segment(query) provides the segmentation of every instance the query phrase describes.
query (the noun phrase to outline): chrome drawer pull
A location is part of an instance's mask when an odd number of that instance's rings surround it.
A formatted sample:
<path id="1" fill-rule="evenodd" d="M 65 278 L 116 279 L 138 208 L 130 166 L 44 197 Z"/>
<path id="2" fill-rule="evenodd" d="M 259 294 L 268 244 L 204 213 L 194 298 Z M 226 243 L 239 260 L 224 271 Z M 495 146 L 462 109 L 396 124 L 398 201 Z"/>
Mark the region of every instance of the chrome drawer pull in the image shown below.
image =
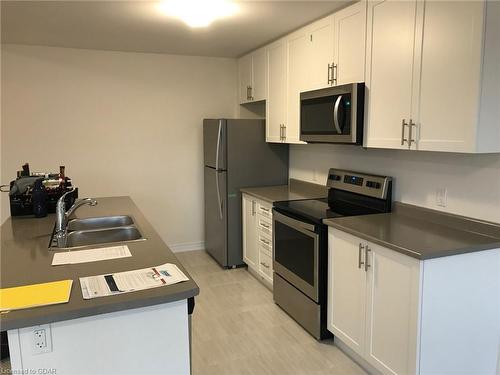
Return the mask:
<path id="1" fill-rule="evenodd" d="M 260 262 L 261 265 L 268 269 L 270 268 L 270 266 L 263 262 Z"/>

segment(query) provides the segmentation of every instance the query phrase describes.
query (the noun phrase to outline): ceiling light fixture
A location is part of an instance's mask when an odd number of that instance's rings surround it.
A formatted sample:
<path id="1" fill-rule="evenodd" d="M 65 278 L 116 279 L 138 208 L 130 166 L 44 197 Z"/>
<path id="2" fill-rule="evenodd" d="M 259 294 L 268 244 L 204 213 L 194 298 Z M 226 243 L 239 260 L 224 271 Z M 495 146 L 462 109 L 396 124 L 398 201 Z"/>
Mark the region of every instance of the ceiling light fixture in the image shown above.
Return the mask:
<path id="1" fill-rule="evenodd" d="M 160 11 L 170 16 L 179 18 L 191 27 L 205 27 L 210 25 L 214 20 L 234 15 L 238 10 L 238 6 L 233 2 L 225 0 L 165 0 L 159 3 L 159 7 Z"/>

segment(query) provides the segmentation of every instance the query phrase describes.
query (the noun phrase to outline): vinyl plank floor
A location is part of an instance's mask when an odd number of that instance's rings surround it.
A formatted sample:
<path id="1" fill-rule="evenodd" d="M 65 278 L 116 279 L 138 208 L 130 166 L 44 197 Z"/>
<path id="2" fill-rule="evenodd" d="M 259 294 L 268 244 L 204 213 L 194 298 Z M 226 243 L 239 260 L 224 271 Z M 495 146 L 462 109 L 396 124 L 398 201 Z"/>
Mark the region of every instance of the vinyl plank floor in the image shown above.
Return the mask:
<path id="1" fill-rule="evenodd" d="M 244 268 L 224 270 L 204 251 L 191 251 L 176 254 L 200 287 L 200 295 L 196 297 L 196 302 L 193 318 L 193 351 L 192 355 L 194 375 L 227 374 L 256 375 L 300 375 L 304 374 L 321 375 L 360 375 L 366 372 L 334 345 L 332 340 L 318 342 L 274 303 L 272 293 L 257 280 Z"/>

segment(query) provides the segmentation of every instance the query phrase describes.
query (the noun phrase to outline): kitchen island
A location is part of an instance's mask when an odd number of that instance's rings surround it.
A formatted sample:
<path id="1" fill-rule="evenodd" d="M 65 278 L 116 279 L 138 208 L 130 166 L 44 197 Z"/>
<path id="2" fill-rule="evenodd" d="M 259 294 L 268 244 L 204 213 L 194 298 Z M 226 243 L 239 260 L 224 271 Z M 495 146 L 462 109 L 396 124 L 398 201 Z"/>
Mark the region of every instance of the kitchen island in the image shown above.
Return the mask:
<path id="1" fill-rule="evenodd" d="M 30 373 L 30 371 L 63 374 L 83 374 L 161 373 L 190 374 L 190 315 L 194 307 L 194 298 L 200 289 L 129 197 L 97 198 L 98 205 L 94 207 L 84 206 L 75 213 L 77 218 L 117 215 L 130 215 L 143 236 L 142 240 L 120 243 L 128 246 L 132 257 L 97 262 L 55 266 L 51 265 L 54 252 L 48 248 L 55 220 L 55 214 L 41 219 L 29 217 L 11 217 L 1 227 L 1 266 L 0 287 L 5 288 L 68 279 L 74 280 L 69 303 L 8 312 L 0 316 L 1 329 L 8 332 L 12 373 Z M 147 290 L 87 300 L 83 299 L 79 278 L 83 277 L 139 269 L 158 265 L 172 262 L 188 276 L 189 280 L 181 283 Z M 45 329 L 47 348 L 42 352 L 34 348 L 34 332 L 37 327 Z M 86 247 L 91 248 L 110 246 L 103 244 Z"/>

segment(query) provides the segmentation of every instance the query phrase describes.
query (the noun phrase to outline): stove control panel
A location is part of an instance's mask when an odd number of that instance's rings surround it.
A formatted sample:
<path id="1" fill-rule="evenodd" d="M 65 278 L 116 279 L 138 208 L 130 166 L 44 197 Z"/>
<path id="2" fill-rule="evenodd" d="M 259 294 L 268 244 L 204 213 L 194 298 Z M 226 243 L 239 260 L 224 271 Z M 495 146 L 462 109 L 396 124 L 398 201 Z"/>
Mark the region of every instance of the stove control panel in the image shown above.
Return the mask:
<path id="1" fill-rule="evenodd" d="M 392 186 L 392 178 L 385 176 L 371 175 L 359 172 L 334 169 L 330 169 L 327 183 L 327 187 L 349 191 L 364 195 L 370 196 L 381 199 L 385 199 Z"/>

